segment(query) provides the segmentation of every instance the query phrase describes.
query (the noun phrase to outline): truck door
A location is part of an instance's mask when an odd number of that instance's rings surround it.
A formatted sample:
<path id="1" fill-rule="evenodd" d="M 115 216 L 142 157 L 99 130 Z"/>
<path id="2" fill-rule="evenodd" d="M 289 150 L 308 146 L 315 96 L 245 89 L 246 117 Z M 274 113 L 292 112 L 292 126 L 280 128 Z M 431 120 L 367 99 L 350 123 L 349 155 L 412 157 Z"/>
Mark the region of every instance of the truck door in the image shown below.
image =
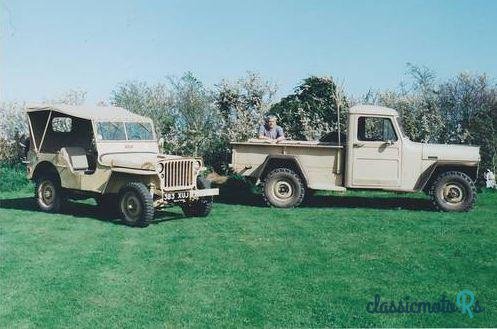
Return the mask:
<path id="1" fill-rule="evenodd" d="M 400 186 L 401 164 L 401 149 L 402 145 L 401 140 L 396 132 L 394 124 L 391 117 L 373 116 L 362 115 L 355 118 L 356 122 L 356 130 L 351 145 L 350 155 L 348 159 L 350 163 L 348 167 L 352 178 L 350 182 L 352 187 L 379 188 Z"/>

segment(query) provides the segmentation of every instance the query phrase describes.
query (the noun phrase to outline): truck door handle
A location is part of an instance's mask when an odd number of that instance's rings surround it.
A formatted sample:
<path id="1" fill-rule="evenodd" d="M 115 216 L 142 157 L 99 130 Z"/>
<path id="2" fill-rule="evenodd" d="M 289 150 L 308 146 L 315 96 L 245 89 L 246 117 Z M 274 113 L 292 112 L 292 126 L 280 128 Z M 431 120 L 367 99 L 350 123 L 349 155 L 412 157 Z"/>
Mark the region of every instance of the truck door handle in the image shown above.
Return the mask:
<path id="1" fill-rule="evenodd" d="M 363 147 L 364 145 L 364 143 L 353 143 L 353 147 L 359 148 L 357 147 Z"/>

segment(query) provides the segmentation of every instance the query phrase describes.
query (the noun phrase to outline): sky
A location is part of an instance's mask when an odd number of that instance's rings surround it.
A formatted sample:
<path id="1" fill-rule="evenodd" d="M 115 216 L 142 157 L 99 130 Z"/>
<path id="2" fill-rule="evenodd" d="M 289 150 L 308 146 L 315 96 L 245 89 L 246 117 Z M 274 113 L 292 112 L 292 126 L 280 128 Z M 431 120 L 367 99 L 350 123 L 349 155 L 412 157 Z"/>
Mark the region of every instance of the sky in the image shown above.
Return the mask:
<path id="1" fill-rule="evenodd" d="M 487 74 L 492 78 L 497 77 L 497 1 L 432 0 L 428 1 L 351 0 L 347 1 L 323 0 L 179 1 L 55 0 L 49 1 L 0 0 L 0 100 L 36 102 L 56 98 L 72 88 L 88 91 L 88 102 L 106 101 L 118 84 L 128 81 L 143 81 L 154 83 L 191 71 L 210 88 L 223 79 L 235 80 L 251 70 L 279 86 L 279 98 L 289 93 L 301 80 L 310 75 L 330 75 L 343 84 L 348 93 L 358 96 L 372 90 L 395 88 L 406 78 L 406 62 L 426 66 L 434 70 L 441 79 L 447 79 L 462 71 Z"/>

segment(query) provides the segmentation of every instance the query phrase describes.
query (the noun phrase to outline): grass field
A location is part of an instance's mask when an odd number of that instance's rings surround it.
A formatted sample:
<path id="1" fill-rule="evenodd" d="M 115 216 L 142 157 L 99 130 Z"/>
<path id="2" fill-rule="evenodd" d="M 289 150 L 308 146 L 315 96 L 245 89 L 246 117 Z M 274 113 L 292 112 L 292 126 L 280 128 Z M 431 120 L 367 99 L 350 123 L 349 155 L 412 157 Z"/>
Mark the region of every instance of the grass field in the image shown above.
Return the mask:
<path id="1" fill-rule="evenodd" d="M 302 208 L 288 210 L 264 208 L 257 197 L 250 198 L 242 204 L 217 202 L 208 219 L 184 218 L 179 209 L 161 212 L 156 222 L 145 229 L 133 229 L 102 217 L 92 201 L 71 203 L 64 214 L 47 214 L 36 211 L 29 187 L 12 192 L 0 192 L 0 326 L 7 328 L 57 327 L 61 328 L 216 327 L 331 327 L 409 326 L 488 327 L 497 325 L 497 193 L 488 192 L 480 194 L 475 210 L 469 213 L 454 214 L 433 212 L 423 195 L 399 195 L 379 192 L 320 195 Z M 398 300 L 407 296 L 413 301 L 437 301 L 443 293 L 452 301 L 461 289 L 471 289 L 485 310 L 471 319 L 465 314 L 369 314 L 365 306 L 379 293 L 384 300 Z"/>

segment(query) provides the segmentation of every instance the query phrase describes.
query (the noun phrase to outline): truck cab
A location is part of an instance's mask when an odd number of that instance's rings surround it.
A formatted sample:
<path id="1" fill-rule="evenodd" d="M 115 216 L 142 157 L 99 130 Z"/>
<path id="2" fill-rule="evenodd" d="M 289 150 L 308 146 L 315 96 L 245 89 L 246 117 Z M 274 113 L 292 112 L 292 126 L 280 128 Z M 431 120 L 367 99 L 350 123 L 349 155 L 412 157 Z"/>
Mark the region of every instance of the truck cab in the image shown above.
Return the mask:
<path id="1" fill-rule="evenodd" d="M 437 209 L 448 211 L 458 211 L 469 210 L 473 206 L 476 195 L 474 182 L 476 178 L 480 159 L 479 148 L 474 146 L 419 143 L 411 141 L 404 133 L 398 112 L 386 107 L 367 105 L 358 105 L 349 109 L 346 138 L 324 142 L 316 141 L 296 141 L 288 140 L 276 143 L 255 139 L 242 143 L 233 143 L 232 164 L 234 171 L 255 180 L 264 186 L 264 197 L 269 205 L 279 207 L 293 207 L 301 204 L 305 194 L 315 190 L 345 191 L 347 189 L 377 189 L 401 192 L 413 192 L 422 191 L 430 195 Z"/>

